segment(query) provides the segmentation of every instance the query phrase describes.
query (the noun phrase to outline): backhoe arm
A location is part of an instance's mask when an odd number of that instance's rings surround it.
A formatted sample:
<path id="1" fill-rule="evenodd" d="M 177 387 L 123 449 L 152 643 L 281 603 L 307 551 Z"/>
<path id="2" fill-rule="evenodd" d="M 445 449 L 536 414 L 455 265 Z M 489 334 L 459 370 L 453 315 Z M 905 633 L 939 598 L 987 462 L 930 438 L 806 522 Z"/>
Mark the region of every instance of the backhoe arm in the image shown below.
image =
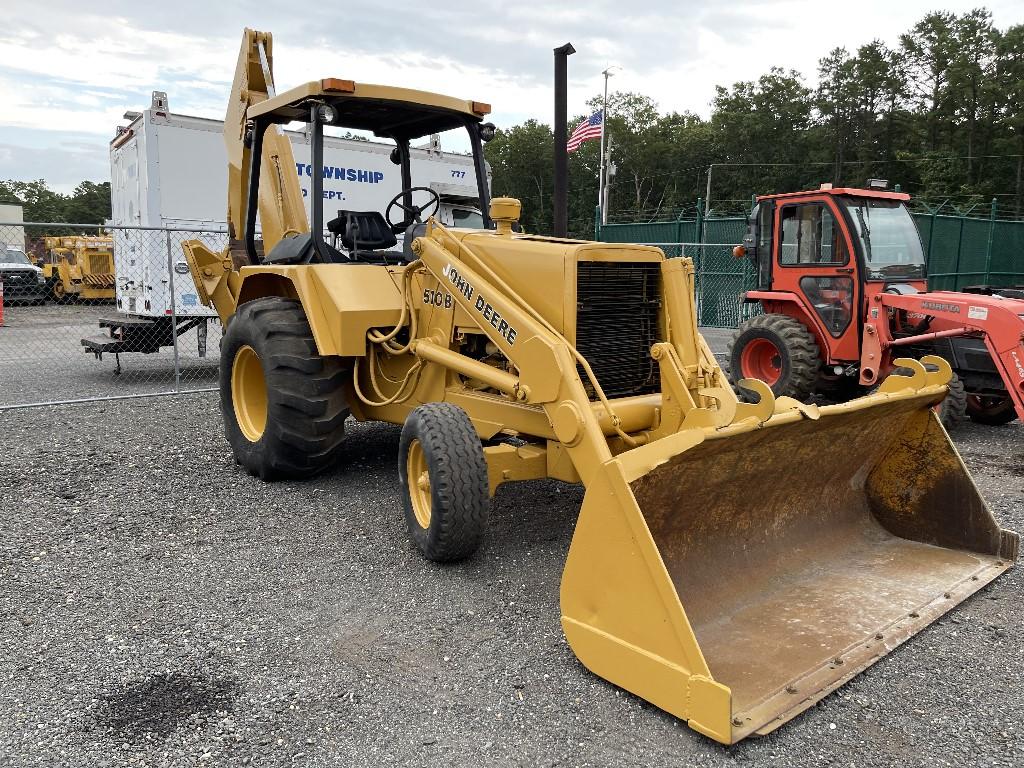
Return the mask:
<path id="1" fill-rule="evenodd" d="M 272 37 L 270 33 L 246 29 L 243 35 L 230 99 L 224 123 L 224 138 L 228 159 L 228 219 L 231 255 L 236 267 L 249 262 L 243 242 L 247 217 L 254 214 L 247 210 L 251 149 L 246 137 L 252 126 L 247 116 L 248 108 L 276 95 L 273 77 Z M 262 164 L 259 182 L 259 218 L 265 251 L 269 252 L 283 237 L 309 231 L 301 190 L 295 170 L 296 166 L 290 142 L 276 124 L 266 128 L 262 145 Z"/>

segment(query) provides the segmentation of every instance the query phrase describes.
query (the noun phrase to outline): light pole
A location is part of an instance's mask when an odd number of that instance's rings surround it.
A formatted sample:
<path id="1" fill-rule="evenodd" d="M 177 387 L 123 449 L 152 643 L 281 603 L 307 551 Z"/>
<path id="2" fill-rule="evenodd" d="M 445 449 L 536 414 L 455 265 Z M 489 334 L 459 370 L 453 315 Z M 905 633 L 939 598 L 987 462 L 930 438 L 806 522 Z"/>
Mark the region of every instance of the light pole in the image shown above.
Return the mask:
<path id="1" fill-rule="evenodd" d="M 612 70 L 620 67 L 614 66 L 609 66 L 602 73 L 604 77 L 604 88 L 600 144 L 599 177 L 598 204 L 601 210 L 601 221 L 602 225 L 607 223 L 607 216 L 605 194 L 606 172 L 605 139 L 607 123 L 607 112 L 608 80 L 613 74 Z"/>
<path id="2" fill-rule="evenodd" d="M 552 227 L 554 237 L 567 237 L 568 209 L 568 165 L 566 141 L 567 125 L 567 57 L 576 52 L 571 42 L 554 49 L 554 173 L 553 214 Z"/>

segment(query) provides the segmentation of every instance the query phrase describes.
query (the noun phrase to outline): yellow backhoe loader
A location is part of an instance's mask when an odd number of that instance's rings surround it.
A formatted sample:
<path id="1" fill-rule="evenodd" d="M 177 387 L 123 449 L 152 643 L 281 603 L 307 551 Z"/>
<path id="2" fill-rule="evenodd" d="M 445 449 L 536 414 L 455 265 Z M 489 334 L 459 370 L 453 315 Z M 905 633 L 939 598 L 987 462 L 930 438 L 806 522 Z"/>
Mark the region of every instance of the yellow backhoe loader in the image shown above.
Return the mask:
<path id="1" fill-rule="evenodd" d="M 932 409 L 945 395 L 951 369 L 941 357 L 899 361 L 912 375 L 890 377 L 869 397 L 822 408 L 774 395 L 762 381 L 741 381 L 759 402 L 739 402 L 695 325 L 693 264 L 650 247 L 556 239 L 515 232 L 520 203 L 507 198 L 490 199 L 481 144 L 493 135 L 488 104 L 329 77 L 276 94 L 271 35 L 245 31 L 224 130 L 229 158 L 229 247 L 217 254 L 197 240 L 184 247 L 201 298 L 226 323 L 219 382 L 226 433 L 238 463 L 260 478 L 303 477 L 325 469 L 336 459 L 347 416 L 402 424 L 398 466 L 406 519 L 414 544 L 432 561 L 451 561 L 471 555 L 484 534 L 489 498 L 503 482 L 552 477 L 587 487 L 561 581 L 562 628 L 574 652 L 591 671 L 687 721 L 692 728 L 724 744 L 768 732 L 820 699 L 1012 566 L 1018 551 L 1018 535 L 998 526 Z M 392 156 L 404 188 L 383 211 L 343 211 L 323 222 L 324 174 L 312 173 L 310 219 L 307 223 L 290 144 L 279 127 L 294 121 L 308 125 L 313 169 L 321 168 L 324 127 L 366 131 L 395 144 Z M 409 142 L 448 132 L 458 133 L 472 153 L 487 230 L 447 229 L 431 217 L 438 195 L 410 179 Z"/>
<path id="2" fill-rule="evenodd" d="M 53 299 L 58 302 L 70 301 L 74 299 L 112 301 L 115 297 L 115 282 L 113 256 L 113 239 L 109 236 L 62 236 L 45 238 L 46 257 L 42 266 L 44 277 L 48 282 Z"/>

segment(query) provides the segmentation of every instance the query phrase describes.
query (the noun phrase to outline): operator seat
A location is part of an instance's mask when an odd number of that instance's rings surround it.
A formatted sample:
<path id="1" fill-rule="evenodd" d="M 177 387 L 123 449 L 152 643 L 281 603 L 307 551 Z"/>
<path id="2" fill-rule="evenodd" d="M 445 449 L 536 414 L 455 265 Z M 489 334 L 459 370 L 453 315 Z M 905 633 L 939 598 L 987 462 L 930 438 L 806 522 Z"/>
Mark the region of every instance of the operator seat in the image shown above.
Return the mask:
<path id="1" fill-rule="evenodd" d="M 384 252 L 397 246 L 396 236 L 382 214 L 377 211 L 361 211 L 339 210 L 338 216 L 327 223 L 327 229 L 338 238 L 353 262 L 387 263 L 387 256 Z"/>

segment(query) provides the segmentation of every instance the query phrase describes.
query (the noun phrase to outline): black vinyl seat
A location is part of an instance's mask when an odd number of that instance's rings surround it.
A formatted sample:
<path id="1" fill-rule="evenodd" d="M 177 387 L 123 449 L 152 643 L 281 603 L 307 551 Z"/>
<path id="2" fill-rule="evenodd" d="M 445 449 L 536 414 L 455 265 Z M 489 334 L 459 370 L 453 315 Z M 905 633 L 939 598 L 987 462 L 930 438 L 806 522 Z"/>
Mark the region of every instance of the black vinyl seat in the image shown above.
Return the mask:
<path id="1" fill-rule="evenodd" d="M 327 229 L 338 236 L 345 249 L 349 251 L 374 251 L 387 250 L 397 245 L 396 236 L 382 214 L 377 211 L 360 211 L 338 210 L 338 217 L 327 223 Z"/>

